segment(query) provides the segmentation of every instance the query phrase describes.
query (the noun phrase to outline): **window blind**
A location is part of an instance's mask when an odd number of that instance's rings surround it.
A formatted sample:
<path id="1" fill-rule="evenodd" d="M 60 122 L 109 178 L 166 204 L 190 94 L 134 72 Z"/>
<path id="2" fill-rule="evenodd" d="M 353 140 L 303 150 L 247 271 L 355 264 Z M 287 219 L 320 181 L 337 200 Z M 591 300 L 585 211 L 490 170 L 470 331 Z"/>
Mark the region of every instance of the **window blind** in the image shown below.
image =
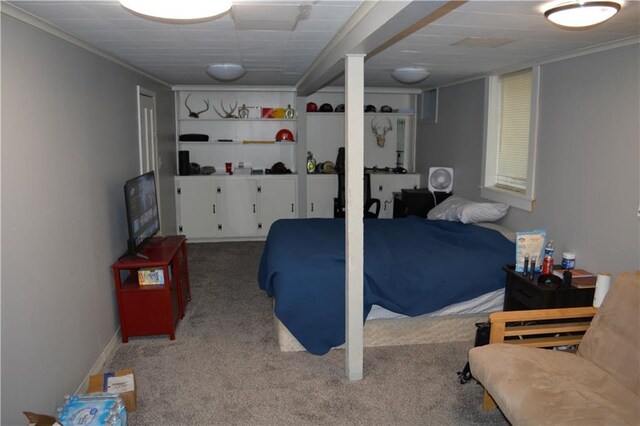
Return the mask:
<path id="1" fill-rule="evenodd" d="M 528 159 L 530 132 L 531 102 L 532 90 L 532 72 L 530 69 L 510 74 L 506 74 L 500 77 L 500 115 L 499 138 L 496 185 L 516 192 L 525 193 L 527 185 Z"/>

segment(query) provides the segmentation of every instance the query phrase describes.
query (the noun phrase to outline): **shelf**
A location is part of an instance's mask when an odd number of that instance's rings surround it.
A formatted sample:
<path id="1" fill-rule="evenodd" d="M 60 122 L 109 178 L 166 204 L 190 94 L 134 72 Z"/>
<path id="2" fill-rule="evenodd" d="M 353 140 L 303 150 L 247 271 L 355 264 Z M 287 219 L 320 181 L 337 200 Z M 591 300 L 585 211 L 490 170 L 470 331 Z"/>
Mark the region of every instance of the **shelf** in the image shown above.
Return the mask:
<path id="1" fill-rule="evenodd" d="M 376 115 L 387 116 L 410 117 L 414 116 L 416 112 L 405 112 L 407 113 L 399 112 L 386 113 L 382 112 L 367 112 L 363 114 L 366 116 Z M 309 116 L 342 116 L 346 113 L 340 112 L 307 112 L 306 114 Z"/>
<path id="2" fill-rule="evenodd" d="M 179 118 L 178 121 L 191 122 L 205 121 L 216 122 L 246 122 L 250 121 L 259 122 L 296 122 L 295 118 L 291 119 L 283 118 Z"/>
<path id="3" fill-rule="evenodd" d="M 230 142 L 212 141 L 179 141 L 179 144 L 187 144 L 218 145 L 280 145 L 278 146 L 286 145 L 295 146 L 297 142 L 292 142 L 284 141 L 280 142 L 272 141 L 234 141 Z"/>

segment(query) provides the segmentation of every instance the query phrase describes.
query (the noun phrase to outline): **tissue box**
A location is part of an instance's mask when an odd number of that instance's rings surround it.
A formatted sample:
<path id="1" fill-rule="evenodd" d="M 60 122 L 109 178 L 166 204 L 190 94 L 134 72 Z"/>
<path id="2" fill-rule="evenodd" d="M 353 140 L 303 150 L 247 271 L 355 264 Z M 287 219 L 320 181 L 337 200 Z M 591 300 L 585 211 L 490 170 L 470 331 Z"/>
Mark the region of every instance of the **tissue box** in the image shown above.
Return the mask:
<path id="1" fill-rule="evenodd" d="M 134 373 L 132 369 L 126 369 L 115 372 L 109 372 L 102 374 L 94 375 L 90 376 L 87 393 L 101 393 L 106 392 L 113 393 L 117 393 L 123 401 L 128 412 L 135 411 L 137 398 Z"/>

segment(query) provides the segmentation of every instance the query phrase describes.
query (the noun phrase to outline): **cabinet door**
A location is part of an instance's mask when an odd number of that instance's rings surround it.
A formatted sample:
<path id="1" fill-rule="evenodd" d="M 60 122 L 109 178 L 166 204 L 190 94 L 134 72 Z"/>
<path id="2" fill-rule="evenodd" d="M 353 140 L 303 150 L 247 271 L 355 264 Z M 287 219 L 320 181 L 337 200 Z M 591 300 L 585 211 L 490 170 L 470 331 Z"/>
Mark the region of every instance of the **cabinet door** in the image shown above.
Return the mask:
<path id="1" fill-rule="evenodd" d="M 261 179 L 258 185 L 259 211 L 259 216 L 258 231 L 260 236 L 267 236 L 272 223 L 281 218 L 293 218 L 297 217 L 296 189 L 296 178 L 292 177 L 290 178 L 271 178 Z"/>
<path id="2" fill-rule="evenodd" d="M 403 189 L 413 189 L 419 186 L 420 179 L 420 174 L 408 174 L 404 175 L 396 174 L 371 174 L 371 190 L 372 198 L 378 198 L 381 202 L 381 209 L 379 218 L 393 218 L 393 192 L 399 192 Z"/>
<path id="3" fill-rule="evenodd" d="M 250 237 L 258 235 L 257 204 L 257 180 L 249 178 L 245 179 L 226 178 L 224 179 L 219 179 L 217 187 L 218 193 L 219 217 L 218 236 L 227 238 L 240 237 Z"/>
<path id="4" fill-rule="evenodd" d="M 218 236 L 218 228 L 216 197 L 216 180 L 204 178 L 187 179 L 176 181 L 177 193 L 178 198 L 177 202 L 179 210 L 178 215 L 178 228 L 180 233 L 185 235 L 189 238 L 213 238 Z"/>
<path id="5" fill-rule="evenodd" d="M 308 196 L 307 217 L 312 218 L 333 218 L 334 212 L 334 199 L 337 195 L 338 191 L 338 179 L 337 175 L 320 175 L 316 176 L 308 176 L 307 186 L 308 192 Z"/>

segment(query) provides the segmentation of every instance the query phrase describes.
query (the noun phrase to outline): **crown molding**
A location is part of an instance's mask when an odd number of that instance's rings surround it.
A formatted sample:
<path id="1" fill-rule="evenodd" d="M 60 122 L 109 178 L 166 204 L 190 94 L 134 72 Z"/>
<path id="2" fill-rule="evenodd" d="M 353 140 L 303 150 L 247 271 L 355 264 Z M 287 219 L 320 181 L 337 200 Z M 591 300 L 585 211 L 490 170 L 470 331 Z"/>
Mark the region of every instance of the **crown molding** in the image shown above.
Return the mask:
<path id="1" fill-rule="evenodd" d="M 584 48 L 558 55 L 526 62 L 515 65 L 494 70 L 489 73 L 480 74 L 461 79 L 445 84 L 438 86 L 433 86 L 425 88 L 424 90 L 429 90 L 437 88 L 443 88 L 457 85 L 485 78 L 494 75 L 500 75 L 536 66 L 540 66 L 591 54 L 636 44 L 640 44 L 640 36 L 631 36 L 618 40 L 604 43 Z"/>
<path id="2" fill-rule="evenodd" d="M 4 1 L 0 1 L 0 13 L 8 16 L 39 29 L 74 45 L 126 68 L 165 86 L 171 88 L 170 84 L 162 80 L 156 76 L 140 69 L 110 54 L 87 43 L 79 39 L 75 36 L 52 24 L 34 15 Z"/>

